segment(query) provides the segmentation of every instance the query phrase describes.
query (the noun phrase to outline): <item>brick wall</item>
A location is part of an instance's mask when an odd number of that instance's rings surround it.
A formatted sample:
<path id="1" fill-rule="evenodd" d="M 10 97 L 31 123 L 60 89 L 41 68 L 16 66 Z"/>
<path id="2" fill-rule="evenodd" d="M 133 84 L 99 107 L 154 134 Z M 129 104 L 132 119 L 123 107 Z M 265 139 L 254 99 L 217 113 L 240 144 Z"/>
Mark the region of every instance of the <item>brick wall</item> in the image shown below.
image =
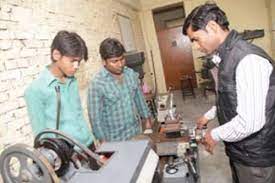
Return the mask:
<path id="1" fill-rule="evenodd" d="M 138 12 L 129 7 L 114 0 L 77 0 L 23 0 L 1 0 L 0 4 L 0 101 L 0 152 L 6 146 L 10 144 L 21 142 L 32 144 L 33 139 L 23 95 L 25 88 L 50 61 L 50 44 L 57 31 L 64 29 L 77 32 L 83 37 L 86 42 L 89 49 L 89 61 L 82 64 L 77 76 L 80 83 L 81 93 L 84 109 L 86 105 L 86 97 L 87 85 L 93 73 L 97 71 L 101 65 L 100 58 L 98 54 L 98 45 L 105 37 L 110 36 L 121 39 L 120 33 L 116 17 L 116 13 L 118 12 L 131 18 L 133 25 L 136 43 L 138 50 L 144 50 L 144 44 L 138 14 Z"/>

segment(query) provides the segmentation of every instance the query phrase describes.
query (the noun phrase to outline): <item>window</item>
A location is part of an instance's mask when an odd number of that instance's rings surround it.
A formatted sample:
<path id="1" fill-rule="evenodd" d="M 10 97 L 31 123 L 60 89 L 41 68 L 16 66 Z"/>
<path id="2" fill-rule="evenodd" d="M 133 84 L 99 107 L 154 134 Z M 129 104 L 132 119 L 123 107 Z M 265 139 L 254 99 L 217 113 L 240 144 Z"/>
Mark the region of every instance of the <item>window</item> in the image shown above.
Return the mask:
<path id="1" fill-rule="evenodd" d="M 122 41 L 124 45 L 127 52 L 136 50 L 136 47 L 134 39 L 134 35 L 130 18 L 122 15 L 118 15 L 118 21 L 120 28 L 121 35 L 122 37 Z"/>

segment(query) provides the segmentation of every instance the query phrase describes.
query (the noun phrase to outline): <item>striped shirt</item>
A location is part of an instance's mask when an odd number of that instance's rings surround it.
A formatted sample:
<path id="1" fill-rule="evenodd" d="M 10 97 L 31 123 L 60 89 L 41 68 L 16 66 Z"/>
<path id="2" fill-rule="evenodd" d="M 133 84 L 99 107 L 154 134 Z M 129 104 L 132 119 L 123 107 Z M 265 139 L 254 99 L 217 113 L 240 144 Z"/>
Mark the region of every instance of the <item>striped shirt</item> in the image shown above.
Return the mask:
<path id="1" fill-rule="evenodd" d="M 89 87 L 88 98 L 88 110 L 91 123 L 93 131 L 95 136 L 98 140 L 111 141 L 118 141 L 127 140 L 136 135 L 141 133 L 141 126 L 139 118 L 139 115 L 144 118 L 150 118 L 150 113 L 141 90 L 138 79 L 138 74 L 133 71 L 132 69 L 125 67 L 123 73 L 123 79 L 122 83 L 118 83 L 118 80 L 113 77 L 112 74 L 103 67 L 95 76 L 91 82 Z"/>
<path id="2" fill-rule="evenodd" d="M 237 115 L 228 122 L 216 128 L 211 131 L 211 135 L 213 139 L 217 141 L 221 140 L 229 142 L 234 142 L 239 141 L 260 130 L 264 126 L 265 122 L 265 112 L 266 98 L 269 86 L 269 81 L 270 75 L 273 69 L 272 65 L 264 58 L 254 54 L 250 54 L 242 59 L 237 67 L 236 72 L 236 79 L 237 101 Z M 216 108 L 212 107 L 204 116 L 210 120 L 214 118 L 216 113 Z"/>

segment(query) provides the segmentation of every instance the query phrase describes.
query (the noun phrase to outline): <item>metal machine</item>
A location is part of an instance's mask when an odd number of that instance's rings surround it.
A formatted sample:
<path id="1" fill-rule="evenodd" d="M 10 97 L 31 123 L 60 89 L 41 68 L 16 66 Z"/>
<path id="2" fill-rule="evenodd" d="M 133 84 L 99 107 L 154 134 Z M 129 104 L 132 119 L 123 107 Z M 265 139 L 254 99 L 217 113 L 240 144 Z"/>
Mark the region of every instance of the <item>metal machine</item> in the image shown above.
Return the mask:
<path id="1" fill-rule="evenodd" d="M 176 106 L 173 100 L 173 93 L 169 90 L 168 94 L 161 96 L 158 102 L 158 119 L 159 123 L 155 133 L 151 136 L 154 141 L 156 146 L 156 151 L 160 158 L 160 162 L 163 162 L 162 175 L 162 183 L 200 183 L 199 162 L 198 143 L 203 139 L 206 129 L 197 129 L 194 123 L 192 123 L 182 120 L 182 116 L 177 113 Z"/>
<path id="2" fill-rule="evenodd" d="M 134 182 L 143 183 L 152 182 L 153 176 L 158 163 L 158 156 L 151 148 L 151 146 L 148 140 L 143 140 L 119 142 L 107 143 L 102 144 L 96 153 L 59 131 L 55 130 L 45 130 L 35 137 L 34 148 L 23 144 L 17 144 L 9 147 L 3 151 L 0 157 L 0 163 L 1 173 L 4 183 L 20 183 L 24 182 L 37 183 L 88 183 L 92 182 L 105 183 L 109 182 L 130 183 Z M 98 168 L 91 168 L 91 162 L 97 162 Z M 44 134 L 56 136 L 54 138 L 42 137 Z M 104 159 L 100 157 L 105 157 Z"/>
<path id="3" fill-rule="evenodd" d="M 157 127 L 152 134 L 148 134 L 152 141 L 156 151 L 152 150 L 152 145 L 150 140 L 136 140 L 120 142 L 112 142 L 104 143 L 94 152 L 58 130 L 45 130 L 36 136 L 33 148 L 24 144 L 16 144 L 5 149 L 0 156 L 0 170 L 4 183 L 21 183 L 25 182 L 34 183 L 89 183 L 93 182 L 98 183 L 107 183 L 111 182 L 120 183 L 148 183 L 152 182 L 157 183 L 200 183 L 197 142 L 203 138 L 204 134 L 204 130 L 198 130 L 188 125 L 180 119 L 176 111 L 176 107 L 173 102 L 173 96 L 170 92 L 170 96 L 166 97 L 166 101 L 158 106 L 164 105 L 164 109 L 158 110 L 164 112 L 157 115 L 163 115 L 163 122 L 157 123 Z M 178 122 L 175 129 L 174 122 Z M 161 127 L 164 131 L 160 131 Z M 167 106 L 167 99 L 169 102 Z"/>

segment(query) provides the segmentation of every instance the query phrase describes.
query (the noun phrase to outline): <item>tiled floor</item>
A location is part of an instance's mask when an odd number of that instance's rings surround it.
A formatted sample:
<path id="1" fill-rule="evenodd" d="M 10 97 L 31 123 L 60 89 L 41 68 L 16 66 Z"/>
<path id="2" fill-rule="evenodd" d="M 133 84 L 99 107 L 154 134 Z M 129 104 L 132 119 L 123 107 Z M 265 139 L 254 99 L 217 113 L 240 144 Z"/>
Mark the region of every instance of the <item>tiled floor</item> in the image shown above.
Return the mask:
<path id="1" fill-rule="evenodd" d="M 224 152 L 224 147 L 222 143 L 219 143 L 216 147 L 213 155 L 211 155 L 205 151 L 203 146 L 199 146 L 200 151 L 199 156 L 200 154 L 200 165 L 201 183 L 232 183 L 231 176 L 230 168 L 229 166 L 228 159 Z M 196 91 L 197 96 L 195 99 L 191 96 L 189 97 L 185 97 L 184 101 L 181 94 L 179 91 L 174 92 L 174 101 L 177 106 L 177 110 L 182 114 L 184 120 L 189 121 L 195 123 L 196 118 L 205 113 L 215 102 L 215 96 L 210 94 L 207 99 L 202 96 L 200 90 Z M 214 120 L 209 123 L 208 128 L 212 128 L 218 125 L 216 120 Z"/>

